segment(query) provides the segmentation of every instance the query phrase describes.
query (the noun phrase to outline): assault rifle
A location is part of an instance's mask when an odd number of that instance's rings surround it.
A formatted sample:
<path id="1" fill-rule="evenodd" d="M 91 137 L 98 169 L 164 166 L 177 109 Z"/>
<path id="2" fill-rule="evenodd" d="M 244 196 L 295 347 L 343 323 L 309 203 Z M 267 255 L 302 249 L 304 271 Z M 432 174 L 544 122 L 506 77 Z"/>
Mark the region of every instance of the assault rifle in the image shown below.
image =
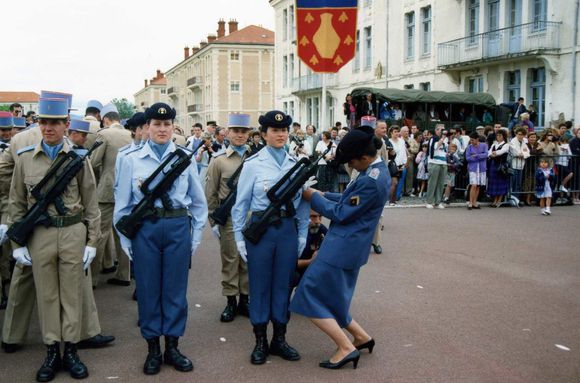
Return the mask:
<path id="1" fill-rule="evenodd" d="M 189 155 L 183 150 L 178 148 L 167 157 L 160 165 L 143 183 L 140 188 L 144 196 L 128 215 L 123 216 L 115 225 L 118 231 L 129 239 L 133 239 L 142 226 L 145 219 L 156 216 L 156 209 L 154 204 L 157 199 L 161 199 L 164 208 L 169 210 L 173 209 L 172 203 L 167 193 L 170 189 L 176 180 L 192 162 L 192 158 L 204 141 L 194 150 Z"/>
<path id="2" fill-rule="evenodd" d="M 242 159 L 242 163 L 236 170 L 230 178 L 227 183 L 227 185 L 230 191 L 219 207 L 214 210 L 209 216 L 214 222 L 220 225 L 225 225 L 233 207 L 235 203 L 237 194 L 237 185 L 239 176 L 243 167 L 244 163 Z"/>
<path id="3" fill-rule="evenodd" d="M 308 179 L 315 174 L 318 163 L 333 148 L 330 142 L 327 148 L 316 160 L 312 162 L 307 158 L 302 158 L 267 192 L 267 196 L 271 202 L 269 206 L 261 213 L 256 221 L 250 223 L 242 232 L 245 238 L 253 244 L 257 244 L 270 225 L 279 221 L 282 207 L 285 207 L 287 214 L 291 217 L 296 214 L 293 199 Z"/>
<path id="4" fill-rule="evenodd" d="M 25 246 L 36 225 L 42 224 L 48 227 L 51 222 L 50 218 L 47 213 L 48 206 L 53 203 L 59 215 L 65 215 L 67 210 L 62 201 L 61 196 L 70 182 L 84 166 L 84 159 L 90 156 L 94 150 L 102 144 L 102 141 L 96 141 L 84 156 L 81 156 L 72 150 L 60 157 L 38 184 L 30 192 L 36 201 L 32 207 L 28 210 L 22 219 L 12 225 L 9 229 L 7 233 L 8 238 L 20 245 Z M 51 186 L 42 194 L 42 190 L 53 178 L 54 180 Z"/>

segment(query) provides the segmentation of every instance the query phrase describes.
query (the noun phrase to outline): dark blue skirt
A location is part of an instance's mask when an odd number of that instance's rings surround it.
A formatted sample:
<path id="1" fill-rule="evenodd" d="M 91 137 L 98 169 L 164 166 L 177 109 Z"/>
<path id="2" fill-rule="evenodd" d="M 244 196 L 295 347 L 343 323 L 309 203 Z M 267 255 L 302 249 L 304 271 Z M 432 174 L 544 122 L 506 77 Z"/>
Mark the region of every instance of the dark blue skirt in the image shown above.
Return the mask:
<path id="1" fill-rule="evenodd" d="M 329 318 L 334 318 L 342 328 L 348 327 L 352 319 L 349 313 L 350 306 L 359 273 L 359 268 L 349 270 L 338 268 L 316 258 L 309 266 L 301 280 L 292 299 L 289 309 L 293 312 L 312 318 L 324 319 Z"/>
<path id="2" fill-rule="evenodd" d="M 487 192 L 488 195 L 493 197 L 506 195 L 508 193 L 509 181 L 509 177 L 503 176 L 499 171 L 499 163 L 495 161 L 490 161 L 489 175 L 488 179 Z"/>

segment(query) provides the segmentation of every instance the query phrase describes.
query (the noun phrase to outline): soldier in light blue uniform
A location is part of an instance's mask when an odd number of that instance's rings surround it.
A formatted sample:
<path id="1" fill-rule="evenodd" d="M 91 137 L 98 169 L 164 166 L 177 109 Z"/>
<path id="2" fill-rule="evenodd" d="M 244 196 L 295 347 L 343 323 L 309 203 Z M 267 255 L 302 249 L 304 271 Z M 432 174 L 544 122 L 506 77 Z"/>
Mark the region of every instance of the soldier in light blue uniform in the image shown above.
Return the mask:
<path id="1" fill-rule="evenodd" d="M 287 344 L 285 338 L 286 328 L 289 317 L 288 307 L 291 282 L 298 256 L 305 247 L 309 220 L 309 205 L 301 200 L 301 192 L 297 193 L 293 202 L 297 212 L 296 217 L 291 217 L 283 210 L 278 224 L 271 224 L 257 245 L 244 240 L 242 231 L 246 225 L 248 212 L 252 212 L 252 220 L 268 207 L 270 202 L 267 196 L 268 191 L 297 161 L 285 152 L 284 147 L 288 139 L 291 117 L 279 111 L 271 111 L 260 117 L 259 122 L 267 144 L 266 148 L 246 160 L 238 181 L 236 202 L 231 212 L 236 245 L 241 256 L 248 264 L 250 295 L 250 318 L 256 338 L 256 345 L 251 356 L 251 363 L 256 364 L 264 364 L 269 354 L 280 356 L 287 360 L 300 360 L 298 352 Z M 274 336 L 268 348 L 267 327 L 269 321 L 273 322 Z"/>
<path id="2" fill-rule="evenodd" d="M 289 310 L 306 316 L 335 342 L 338 348 L 336 352 L 330 359 L 320 363 L 320 367 L 336 369 L 352 361 L 355 369 L 360 355 L 359 350 L 368 348 L 371 353 L 375 342 L 349 314 L 349 309 L 360 267 L 367 263 L 369 255 L 369 248 L 372 241 L 375 229 L 388 197 L 391 182 L 388 170 L 377 151 L 383 144 L 374 137 L 373 130 L 353 130 L 344 137 L 338 146 L 336 159 L 337 163 L 346 163 L 359 172 L 359 176 L 348 185 L 343 194 L 324 192 L 308 189 L 303 192 L 303 198 L 310 200 L 312 209 L 331 220 L 329 229 L 316 258 L 309 266 L 296 290 Z M 343 327 L 354 336 L 352 343 L 343 331 Z"/>
<path id="3" fill-rule="evenodd" d="M 156 216 L 145 220 L 133 241 L 120 235 L 123 250 L 133 258 L 136 282 L 139 293 L 138 305 L 141 334 L 147 341 L 149 349 L 143 372 L 148 375 L 156 374 L 160 371 L 162 360 L 160 345 L 160 336 L 164 335 L 166 347 L 163 357 L 166 364 L 173 365 L 178 371 L 192 371 L 193 363 L 178 350 L 178 338 L 184 334 L 187 317 L 187 302 L 186 298 L 190 258 L 195 252 L 201 240 L 203 228 L 207 220 L 207 206 L 194 161 L 178 178 L 167 193 L 173 207 L 166 209 L 160 200 L 155 201 Z M 150 139 L 142 147 L 127 154 L 123 160 L 123 165 L 119 172 L 115 196 L 114 223 L 131 212 L 132 208 L 144 197 L 139 187 L 177 147 L 171 140 L 175 115 L 175 110 L 165 103 L 158 103 L 151 106 L 145 113 Z"/>

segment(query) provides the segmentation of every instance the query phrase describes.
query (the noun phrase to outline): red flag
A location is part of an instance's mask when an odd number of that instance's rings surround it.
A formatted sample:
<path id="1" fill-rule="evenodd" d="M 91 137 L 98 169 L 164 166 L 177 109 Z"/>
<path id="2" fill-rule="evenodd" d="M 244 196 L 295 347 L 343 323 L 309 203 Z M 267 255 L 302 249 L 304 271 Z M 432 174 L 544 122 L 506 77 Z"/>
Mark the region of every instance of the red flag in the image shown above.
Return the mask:
<path id="1" fill-rule="evenodd" d="M 357 17 L 357 0 L 296 0 L 297 41 L 298 55 L 305 64 L 315 72 L 335 73 L 355 56 Z"/>

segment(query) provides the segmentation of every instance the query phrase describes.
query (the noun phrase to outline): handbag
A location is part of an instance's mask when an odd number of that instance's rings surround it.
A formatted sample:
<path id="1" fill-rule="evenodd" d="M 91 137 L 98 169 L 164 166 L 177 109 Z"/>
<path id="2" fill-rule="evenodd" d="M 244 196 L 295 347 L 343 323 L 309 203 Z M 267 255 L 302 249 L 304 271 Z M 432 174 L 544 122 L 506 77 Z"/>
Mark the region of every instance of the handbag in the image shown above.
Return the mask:
<path id="1" fill-rule="evenodd" d="M 513 171 L 505 161 L 501 163 L 500 164 L 498 170 L 501 176 L 508 177 L 513 174 Z"/>
<path id="2" fill-rule="evenodd" d="M 388 163 L 388 169 L 391 177 L 398 177 L 399 170 L 394 160 L 390 160 Z"/>

